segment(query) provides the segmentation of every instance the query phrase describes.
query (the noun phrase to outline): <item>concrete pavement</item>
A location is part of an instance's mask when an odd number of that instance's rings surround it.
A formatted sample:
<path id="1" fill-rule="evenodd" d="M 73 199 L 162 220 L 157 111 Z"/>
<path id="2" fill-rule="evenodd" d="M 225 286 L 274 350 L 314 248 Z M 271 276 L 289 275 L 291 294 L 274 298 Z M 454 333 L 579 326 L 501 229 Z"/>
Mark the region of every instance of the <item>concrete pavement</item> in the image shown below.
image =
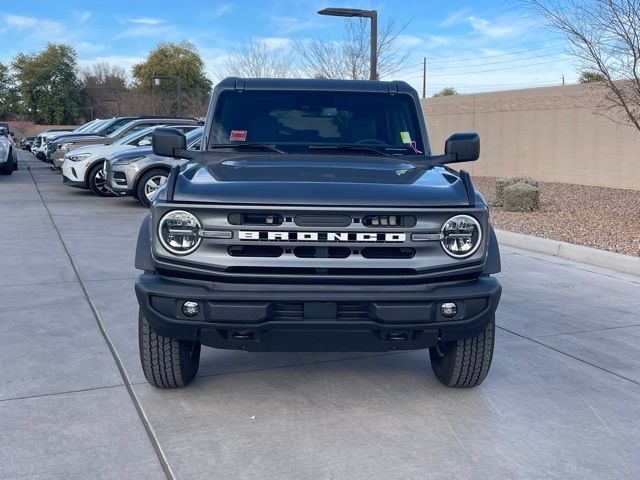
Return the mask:
<path id="1" fill-rule="evenodd" d="M 4 219 L 0 226 L 5 248 L 0 260 L 0 478 L 237 479 L 499 479 L 538 478 L 561 479 L 640 478 L 640 309 L 640 278 L 510 247 L 503 249 L 503 297 L 498 313 L 498 342 L 492 370 L 482 386 L 472 390 L 448 390 L 433 378 L 425 352 L 378 354 L 264 354 L 204 349 L 198 379 L 187 389 L 163 392 L 146 384 L 139 364 L 137 344 L 137 306 L 133 292 L 133 256 L 138 225 L 146 212 L 130 199 L 102 198 L 62 185 L 59 175 L 29 155 L 21 153 L 21 169 L 9 177 L 0 177 L 0 202 Z"/>

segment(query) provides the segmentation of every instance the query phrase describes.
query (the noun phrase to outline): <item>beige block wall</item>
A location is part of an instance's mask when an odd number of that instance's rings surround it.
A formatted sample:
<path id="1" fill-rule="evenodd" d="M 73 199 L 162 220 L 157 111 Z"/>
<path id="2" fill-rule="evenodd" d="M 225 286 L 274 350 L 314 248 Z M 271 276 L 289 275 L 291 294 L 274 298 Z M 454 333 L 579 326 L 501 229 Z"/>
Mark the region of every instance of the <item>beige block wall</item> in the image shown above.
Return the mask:
<path id="1" fill-rule="evenodd" d="M 620 125 L 601 115 L 602 92 L 593 86 L 576 85 L 561 87 L 550 87 L 524 90 L 433 98 L 422 100 L 433 153 L 442 152 L 446 137 L 457 131 L 477 131 L 481 139 L 481 156 L 478 161 L 454 166 L 454 168 L 464 168 L 474 175 L 493 176 L 527 175 L 545 181 L 640 189 L 640 132 L 631 127 Z"/>

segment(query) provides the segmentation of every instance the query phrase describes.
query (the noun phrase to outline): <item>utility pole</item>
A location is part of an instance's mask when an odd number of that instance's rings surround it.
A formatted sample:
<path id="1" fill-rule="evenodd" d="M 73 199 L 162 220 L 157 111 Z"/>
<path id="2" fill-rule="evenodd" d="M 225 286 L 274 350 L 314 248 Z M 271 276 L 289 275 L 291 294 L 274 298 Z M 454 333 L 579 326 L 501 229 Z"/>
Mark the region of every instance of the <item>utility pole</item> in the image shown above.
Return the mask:
<path id="1" fill-rule="evenodd" d="M 423 74 L 422 93 L 422 97 L 423 99 L 426 98 L 426 57 L 423 57 Z"/>
<path id="2" fill-rule="evenodd" d="M 563 73 L 562 78 L 562 86 L 565 86 L 565 77 Z"/>

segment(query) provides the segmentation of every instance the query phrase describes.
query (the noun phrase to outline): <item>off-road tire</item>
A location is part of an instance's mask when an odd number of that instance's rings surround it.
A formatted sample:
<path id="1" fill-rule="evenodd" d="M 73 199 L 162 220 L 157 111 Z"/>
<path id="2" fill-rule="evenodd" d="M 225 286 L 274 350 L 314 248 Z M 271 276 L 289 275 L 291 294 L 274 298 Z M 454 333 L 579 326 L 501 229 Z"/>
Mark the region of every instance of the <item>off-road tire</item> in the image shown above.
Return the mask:
<path id="1" fill-rule="evenodd" d="M 8 160 L 0 169 L 0 175 L 11 175 L 16 168 L 15 166 L 16 162 L 15 158 L 13 157 L 13 153 L 11 150 L 9 153 Z"/>
<path id="2" fill-rule="evenodd" d="M 445 385 L 450 387 L 465 388 L 474 387 L 482 383 L 489 371 L 493 355 L 495 335 L 495 318 L 491 317 L 484 331 L 474 337 L 448 342 L 442 342 L 438 345 L 429 349 L 432 369 L 438 379 Z"/>
<path id="3" fill-rule="evenodd" d="M 98 185 L 96 183 L 96 176 L 99 171 L 103 170 L 103 164 L 100 160 L 96 165 L 92 166 L 88 174 L 87 180 L 87 184 L 90 190 L 96 195 L 100 197 L 112 197 L 116 195 L 108 190 L 103 189 Z"/>
<path id="4" fill-rule="evenodd" d="M 153 330 L 140 310 L 139 315 L 139 347 L 142 366 L 144 374 L 149 383 L 158 388 L 178 388 L 187 386 L 195 377 L 199 366 L 201 344 L 198 342 L 178 340 L 160 335 Z"/>

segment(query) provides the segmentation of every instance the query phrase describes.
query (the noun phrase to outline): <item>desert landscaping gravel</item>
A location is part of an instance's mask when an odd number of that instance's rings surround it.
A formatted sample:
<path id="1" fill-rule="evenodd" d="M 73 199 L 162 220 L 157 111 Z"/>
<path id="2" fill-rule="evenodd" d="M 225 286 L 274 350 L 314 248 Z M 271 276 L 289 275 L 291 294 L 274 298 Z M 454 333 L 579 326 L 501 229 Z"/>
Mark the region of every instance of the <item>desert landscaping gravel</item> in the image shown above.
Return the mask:
<path id="1" fill-rule="evenodd" d="M 491 207 L 491 221 L 495 228 L 562 241 L 640 257 L 640 191 L 632 190 L 559 183 L 540 182 L 540 210 L 532 212 L 509 212 L 497 207 Z M 474 183 L 489 203 L 493 203 L 495 188 L 495 177 L 473 177 Z"/>

